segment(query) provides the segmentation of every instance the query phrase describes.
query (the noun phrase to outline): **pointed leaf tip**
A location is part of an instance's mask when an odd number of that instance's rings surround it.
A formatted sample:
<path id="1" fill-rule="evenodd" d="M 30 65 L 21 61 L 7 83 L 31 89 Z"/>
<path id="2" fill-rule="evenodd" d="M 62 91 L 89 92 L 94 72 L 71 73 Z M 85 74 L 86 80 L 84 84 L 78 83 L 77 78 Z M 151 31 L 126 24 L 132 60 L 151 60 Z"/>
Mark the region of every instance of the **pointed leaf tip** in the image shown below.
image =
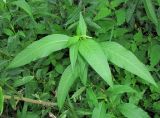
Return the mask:
<path id="1" fill-rule="evenodd" d="M 79 25 L 78 23 L 77 31 L 77 35 L 85 35 L 86 37 L 87 27 L 82 14 L 80 11 Z"/>

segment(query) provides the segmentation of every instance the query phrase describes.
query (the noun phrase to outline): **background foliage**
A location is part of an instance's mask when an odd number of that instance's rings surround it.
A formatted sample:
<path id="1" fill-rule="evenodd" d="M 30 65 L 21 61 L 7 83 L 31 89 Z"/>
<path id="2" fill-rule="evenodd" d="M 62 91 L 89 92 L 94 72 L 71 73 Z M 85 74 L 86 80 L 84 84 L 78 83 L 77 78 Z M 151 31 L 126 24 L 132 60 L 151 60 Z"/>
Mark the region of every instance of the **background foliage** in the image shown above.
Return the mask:
<path id="1" fill-rule="evenodd" d="M 145 118 L 149 117 L 160 118 L 160 89 L 147 84 L 138 77 L 110 63 L 110 66 L 116 87 L 112 89 L 106 84 L 92 68 L 89 68 L 87 78 L 88 78 L 86 86 L 78 80 L 76 80 L 69 93 L 64 106 L 61 111 L 57 106 L 57 102 L 56 93 L 60 78 L 65 69 L 70 63 L 68 50 L 64 50 L 53 53 L 47 57 L 38 60 L 19 68 L 13 69 L 7 69 L 8 65 L 18 53 L 31 43 L 51 34 L 64 34 L 72 36 L 76 33 L 76 28 L 78 24 L 79 17 L 79 13 L 82 12 L 88 28 L 87 34 L 90 36 L 95 37 L 97 41 L 114 41 L 119 43 L 134 53 L 147 67 L 150 71 L 156 82 L 160 87 L 160 63 L 159 65 L 160 57 L 160 0 L 25 0 L 0 0 L 0 80 L 0 85 L 4 91 L 0 90 L 0 101 L 3 101 L 3 94 L 11 96 L 15 95 L 21 97 L 21 96 L 37 100 L 49 101 L 55 104 L 53 107 L 38 105 L 21 101 L 17 101 L 12 98 L 4 102 L 4 109 L 1 108 L 3 103 L 0 102 L 0 109 L 3 113 L 1 117 L 35 118 L 44 118 L 49 117 L 54 118 L 54 116 L 62 118 L 69 117 L 77 118 L 81 117 L 104 118 L 102 117 L 114 118 L 127 117 L 131 118 L 136 114 L 134 113 L 140 114 L 139 118 Z M 122 105 L 121 103 L 126 103 Z"/>

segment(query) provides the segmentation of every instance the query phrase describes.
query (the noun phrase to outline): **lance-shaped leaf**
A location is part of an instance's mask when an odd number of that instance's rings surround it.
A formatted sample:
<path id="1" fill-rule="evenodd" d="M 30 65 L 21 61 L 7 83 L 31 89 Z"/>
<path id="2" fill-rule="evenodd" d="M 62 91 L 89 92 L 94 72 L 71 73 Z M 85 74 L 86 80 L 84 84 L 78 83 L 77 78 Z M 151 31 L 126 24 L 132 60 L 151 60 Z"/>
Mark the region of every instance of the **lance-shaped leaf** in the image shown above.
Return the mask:
<path id="1" fill-rule="evenodd" d="M 129 118 L 150 118 L 148 114 L 143 110 L 135 105 L 130 103 L 124 103 L 118 106 L 119 111 L 126 117 Z"/>
<path id="2" fill-rule="evenodd" d="M 12 2 L 12 4 L 16 5 L 21 8 L 27 13 L 29 14 L 29 16 L 33 17 L 32 12 L 32 10 L 28 3 L 24 0 L 20 0 Z"/>
<path id="3" fill-rule="evenodd" d="M 156 15 L 152 2 L 152 0 L 143 0 L 144 6 L 147 14 L 151 21 L 157 26 L 158 24 L 158 20 L 156 16 Z"/>
<path id="4" fill-rule="evenodd" d="M 71 64 L 73 71 L 75 68 L 75 67 L 78 55 L 78 51 L 79 43 L 77 43 L 75 44 L 71 46 L 70 45 L 69 53 Z"/>
<path id="5" fill-rule="evenodd" d="M 79 25 L 78 23 L 77 31 L 77 35 L 86 35 L 87 29 L 87 27 L 81 12 L 80 12 Z"/>
<path id="6" fill-rule="evenodd" d="M 86 63 L 86 61 L 80 56 L 82 55 L 78 55 L 78 60 L 77 58 L 78 62 L 78 66 L 77 64 L 78 68 L 79 76 L 82 83 L 86 86 L 87 82 L 88 70 L 88 63 Z"/>
<path id="7" fill-rule="evenodd" d="M 104 42 L 106 43 L 101 43 L 101 45 L 103 49 L 108 60 L 110 61 L 116 65 L 136 75 L 150 83 L 156 86 L 157 86 L 154 80 L 148 70 L 143 63 L 141 63 L 138 59 L 133 53 L 126 49 L 122 46 L 119 44 L 115 42 Z"/>
<path id="8" fill-rule="evenodd" d="M 9 68 L 12 68 L 22 66 L 40 58 L 45 57 L 52 53 L 53 52 L 60 50 L 64 48 L 66 48 L 68 39 L 69 39 L 69 37 L 65 35 L 57 34 L 52 34 L 54 35 L 50 35 L 45 37 L 40 40 L 36 41 L 30 45 L 18 54 L 13 60 L 9 66 Z"/>
<path id="9" fill-rule="evenodd" d="M 111 72 L 107 61 L 104 53 L 100 46 L 96 41 L 89 39 L 85 39 L 81 41 L 79 47 L 79 51 L 80 53 L 84 58 L 91 66 L 110 86 L 114 85 L 113 84 L 111 74 Z"/>
<path id="10" fill-rule="evenodd" d="M 76 68 L 73 75 L 73 71 L 71 65 L 69 65 L 65 70 L 62 75 L 59 83 L 57 94 L 57 99 L 58 107 L 61 109 L 62 108 L 65 101 L 67 95 L 72 85 L 76 79 L 78 74 L 77 75 L 77 70 Z"/>

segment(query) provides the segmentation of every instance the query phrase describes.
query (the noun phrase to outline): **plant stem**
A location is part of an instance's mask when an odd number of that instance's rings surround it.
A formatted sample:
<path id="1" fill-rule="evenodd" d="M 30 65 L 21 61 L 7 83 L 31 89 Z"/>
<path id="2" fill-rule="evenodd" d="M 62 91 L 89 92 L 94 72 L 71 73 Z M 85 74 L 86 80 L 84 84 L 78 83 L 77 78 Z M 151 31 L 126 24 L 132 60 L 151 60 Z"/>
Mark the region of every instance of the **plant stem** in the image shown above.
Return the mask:
<path id="1" fill-rule="evenodd" d="M 14 99 L 20 101 L 22 101 L 34 104 L 39 104 L 40 105 L 52 107 L 58 105 L 56 103 L 48 102 L 40 100 L 36 100 L 28 98 L 22 97 L 13 96 L 13 97 L 8 95 L 4 95 L 4 99 L 8 100 L 13 98 Z"/>

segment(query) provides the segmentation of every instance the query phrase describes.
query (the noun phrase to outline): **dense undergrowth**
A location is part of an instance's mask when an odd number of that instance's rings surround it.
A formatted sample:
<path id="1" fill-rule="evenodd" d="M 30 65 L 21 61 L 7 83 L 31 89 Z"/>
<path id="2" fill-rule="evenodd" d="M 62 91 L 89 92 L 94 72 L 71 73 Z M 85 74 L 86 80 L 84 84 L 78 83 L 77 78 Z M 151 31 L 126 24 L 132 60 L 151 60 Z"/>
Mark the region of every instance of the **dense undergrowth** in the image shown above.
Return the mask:
<path id="1" fill-rule="evenodd" d="M 130 118 L 160 118 L 160 28 L 160 0 L 25 0 L 0 0 L 0 90 L 0 110 L 2 118 L 82 118 L 121 118 L 125 117 Z M 62 44 L 56 44 L 56 41 L 62 41 Z M 48 42 L 47 46 L 44 45 Z"/>

